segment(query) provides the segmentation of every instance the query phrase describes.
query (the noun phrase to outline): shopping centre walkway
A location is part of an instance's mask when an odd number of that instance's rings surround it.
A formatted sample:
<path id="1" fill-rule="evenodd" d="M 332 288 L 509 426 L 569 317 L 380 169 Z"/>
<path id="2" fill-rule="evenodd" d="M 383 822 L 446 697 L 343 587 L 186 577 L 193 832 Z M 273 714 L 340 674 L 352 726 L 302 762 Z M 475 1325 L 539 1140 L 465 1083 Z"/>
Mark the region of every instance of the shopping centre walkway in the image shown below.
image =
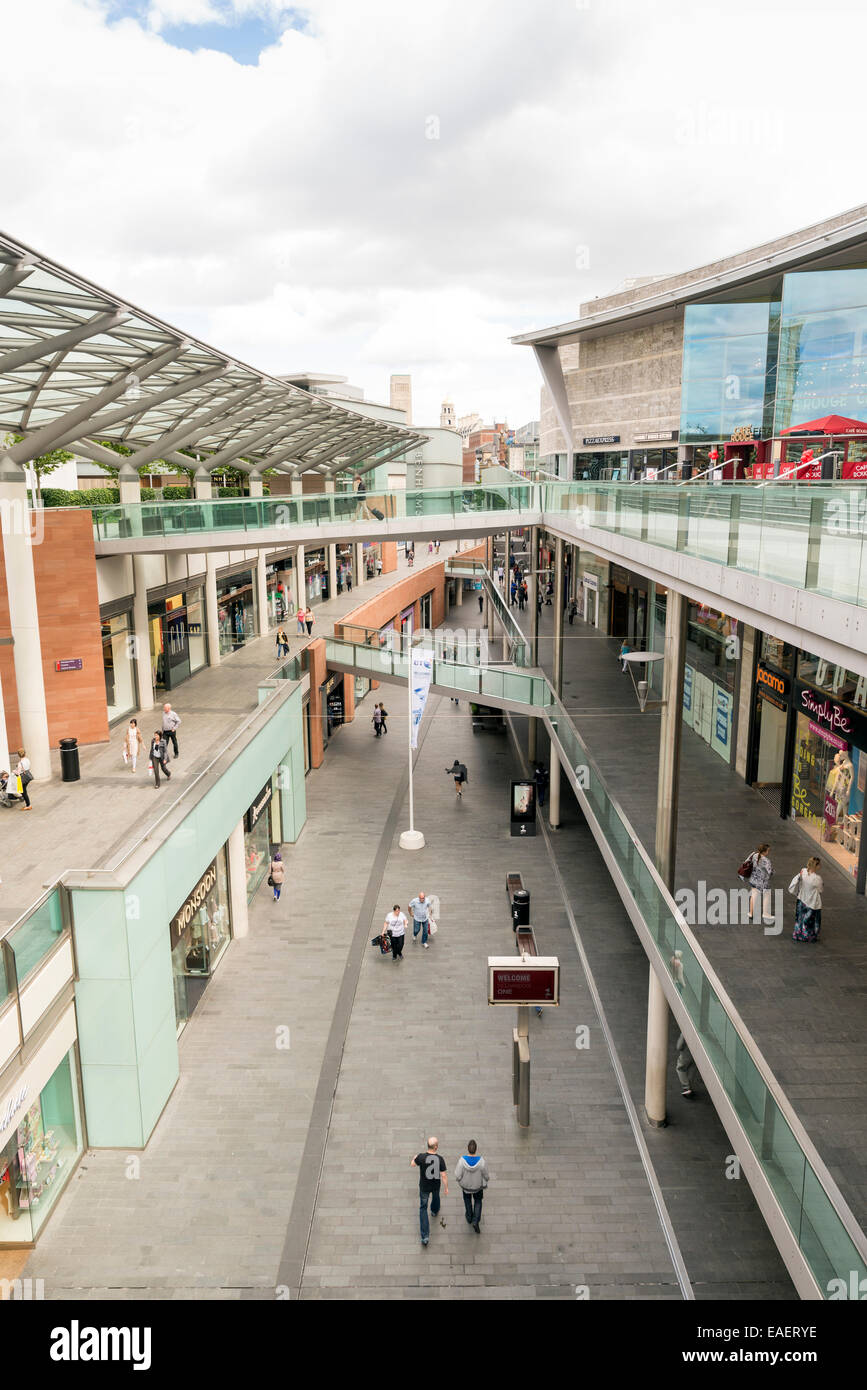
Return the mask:
<path id="1" fill-rule="evenodd" d="M 867 1221 L 867 1175 L 864 1164 L 867 1111 L 867 901 L 855 895 L 851 881 L 833 862 L 823 865 L 825 887 L 821 941 L 815 948 L 792 942 L 793 900 L 784 890 L 816 845 L 797 825 L 783 819 L 690 729 L 684 726 L 680 780 L 676 888 L 740 888 L 737 867 L 758 842 L 769 841 L 775 870 L 774 888 L 782 891 L 782 932 L 773 936 L 752 925 L 694 926 L 699 941 L 862 1227 Z M 659 718 L 652 710 L 641 715 L 629 677 L 622 674 L 616 656 L 620 644 L 577 618 L 571 628 L 566 623 L 564 649 L 564 702 L 608 784 L 645 845 L 652 848 L 655 835 Z M 539 662 L 550 676 L 554 609 L 542 606 Z M 608 944 L 600 937 L 590 944 L 591 967 L 596 970 Z M 514 611 L 528 633 L 531 614 Z M 575 804 L 564 783 L 564 810 Z"/>
<path id="2" fill-rule="evenodd" d="M 473 733 L 466 705 L 434 698 L 425 716 L 415 776 L 417 822 L 428 842 L 418 855 L 399 850 L 397 836 L 407 823 L 405 717 L 395 691 L 388 734 L 376 741 L 364 715 L 335 733 L 321 769 L 307 779 L 308 822 L 297 844 L 286 848 L 287 882 L 279 905 L 264 886 L 252 905 L 250 936 L 232 944 L 180 1043 L 181 1078 L 136 1171 L 123 1151 L 88 1152 L 23 1273 L 44 1280 L 46 1297 L 469 1299 L 542 1297 L 574 1299 L 585 1286 L 589 1298 L 682 1298 L 673 1263 L 543 839 L 514 842 L 508 828 L 509 781 L 521 771 L 509 738 Z M 641 1131 L 654 1161 L 678 1165 L 679 1179 L 666 1185 L 693 1253 L 695 1297 L 795 1297 L 746 1185 L 725 1182 L 727 1141 L 709 1105 L 691 1115 L 706 1151 L 683 1130 Z M 511 1010 L 487 1007 L 485 958 L 514 950 L 504 879 L 515 868 L 525 874 L 541 947 L 562 960 L 562 1007 L 532 1020 L 532 1126 L 519 1130 L 511 1098 Z M 470 1136 L 476 1137 L 493 1171 L 479 1237 L 466 1224 L 454 1183 L 427 1250 L 419 1242 L 417 1176 L 409 1161 L 434 1131 L 451 1170 Z M 422 888 L 441 897 L 440 931 L 430 951 L 408 943 L 399 966 L 369 944 L 393 902 L 405 904 Z M 593 844 L 580 845 L 565 836 L 558 846 L 574 851 L 604 921 L 625 917 Z M 467 763 L 470 781 L 459 804 L 445 769 L 456 756 Z M 574 1045 L 579 1026 L 589 1028 L 589 1048 Z"/>
<path id="3" fill-rule="evenodd" d="M 32 812 L 0 808 L 0 874 L 2 878 L 0 930 L 14 922 L 64 870 L 100 867 L 169 807 L 171 801 L 202 771 L 237 725 L 257 707 L 257 685 L 276 669 L 278 662 L 273 634 L 253 640 L 214 668 L 205 668 L 168 696 L 183 720 L 179 733 L 180 759 L 170 764 L 171 782 L 156 790 L 147 770 L 147 756 L 140 758 L 135 778 L 120 759 L 126 721 L 112 730 L 109 743 L 80 748 L 81 781 L 61 783 L 59 753 L 52 750 L 52 782 L 31 784 Z M 417 546 L 415 571 L 408 568 L 402 551 L 398 551 L 398 569 L 314 607 L 313 637 L 331 635 L 334 622 L 409 574 L 454 554 L 455 542 L 443 542 L 440 557 L 429 556 L 425 547 Z M 136 713 L 147 749 L 153 730 L 161 724 L 161 703 L 151 710 Z M 292 656 L 309 640 L 295 636 L 295 617 L 284 622 Z"/>

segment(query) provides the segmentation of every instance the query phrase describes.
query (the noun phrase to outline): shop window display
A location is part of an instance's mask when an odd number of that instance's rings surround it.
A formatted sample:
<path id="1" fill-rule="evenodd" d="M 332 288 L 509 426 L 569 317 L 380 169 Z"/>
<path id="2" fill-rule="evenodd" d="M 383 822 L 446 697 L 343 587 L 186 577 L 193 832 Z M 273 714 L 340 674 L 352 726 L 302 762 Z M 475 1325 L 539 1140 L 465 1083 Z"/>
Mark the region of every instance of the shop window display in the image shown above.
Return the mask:
<path id="1" fill-rule="evenodd" d="M 792 799 L 792 816 L 823 846 L 821 850 L 854 876 L 857 868 L 867 773 L 867 757 L 862 750 L 835 734 L 821 727 L 807 716 L 799 713 Z"/>
<path id="2" fill-rule="evenodd" d="M 205 873 L 191 896 L 172 920 L 172 963 L 177 1024 L 180 1031 L 196 1007 L 211 975 L 231 939 L 228 876 L 225 849 L 221 849 L 213 865 Z"/>
<path id="3" fill-rule="evenodd" d="M 251 829 L 245 831 L 245 853 L 247 892 L 248 902 L 252 898 L 267 874 L 270 862 L 271 840 L 270 805 L 259 817 Z"/>
<path id="4" fill-rule="evenodd" d="M 0 1156 L 0 1243 L 20 1243 L 35 1239 L 63 1188 L 82 1150 L 76 1078 L 73 1056 L 71 1051 L 63 1060 L 35 1102 L 25 1113 L 13 1138 L 8 1141 Z"/>

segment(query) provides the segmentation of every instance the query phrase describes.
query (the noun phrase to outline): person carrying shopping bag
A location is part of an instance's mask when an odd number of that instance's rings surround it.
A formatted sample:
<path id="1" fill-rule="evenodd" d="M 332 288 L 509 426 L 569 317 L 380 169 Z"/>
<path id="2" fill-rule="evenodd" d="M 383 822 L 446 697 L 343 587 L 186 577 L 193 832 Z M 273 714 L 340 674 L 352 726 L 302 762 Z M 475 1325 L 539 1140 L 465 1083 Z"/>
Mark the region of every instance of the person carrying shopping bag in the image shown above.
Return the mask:
<path id="1" fill-rule="evenodd" d="M 125 732 L 122 753 L 124 763 L 130 766 L 132 773 L 135 775 L 138 757 L 143 747 L 143 739 L 135 718 L 131 718 Z"/>
<path id="2" fill-rule="evenodd" d="M 823 885 L 823 880 L 820 874 L 821 859 L 814 855 L 792 880 L 789 886 L 789 892 L 796 896 L 795 913 L 795 925 L 792 936 L 794 941 L 816 943 L 820 934 Z"/>
<path id="3" fill-rule="evenodd" d="M 766 842 L 761 842 L 740 868 L 739 876 L 746 877 L 750 888 L 749 916 L 751 921 L 758 922 L 760 916 L 764 923 L 773 923 L 770 881 L 773 875 L 773 869 L 769 856 L 770 845 Z M 747 874 L 741 872 L 748 868 Z"/>

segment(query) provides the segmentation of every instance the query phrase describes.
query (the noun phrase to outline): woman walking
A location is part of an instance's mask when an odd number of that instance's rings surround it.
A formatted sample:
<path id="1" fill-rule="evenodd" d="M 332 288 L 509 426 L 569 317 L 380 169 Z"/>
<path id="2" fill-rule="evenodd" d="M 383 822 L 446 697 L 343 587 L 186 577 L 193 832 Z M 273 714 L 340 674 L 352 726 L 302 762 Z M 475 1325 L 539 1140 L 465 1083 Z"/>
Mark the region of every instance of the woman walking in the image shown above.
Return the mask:
<path id="1" fill-rule="evenodd" d="M 277 850 L 273 855 L 270 866 L 269 883 L 273 889 L 274 901 L 279 901 L 283 882 L 285 875 L 285 868 L 282 859 L 281 851 Z"/>
<path id="2" fill-rule="evenodd" d="M 149 751 L 149 755 L 154 777 L 155 788 L 158 789 L 160 784 L 160 772 L 162 772 L 167 780 L 171 780 L 171 774 L 168 770 L 167 763 L 167 746 L 162 730 L 156 730 L 153 735 Z"/>
<path id="3" fill-rule="evenodd" d="M 749 916 L 751 921 L 757 922 L 760 916 L 764 923 L 772 923 L 770 880 L 773 875 L 773 868 L 769 856 L 770 845 L 763 841 L 750 856 L 751 870 L 748 880 L 750 888 Z"/>
<path id="4" fill-rule="evenodd" d="M 297 617 L 297 635 L 303 637 L 305 634 L 305 621 L 306 611 L 303 606 L 298 608 Z"/>
<path id="5" fill-rule="evenodd" d="M 122 752 L 123 759 L 126 764 L 131 765 L 131 771 L 135 775 L 138 756 L 143 746 L 143 739 L 135 718 L 129 721 L 124 737 Z"/>
<path id="6" fill-rule="evenodd" d="M 312 630 L 315 619 L 311 608 L 306 609 L 304 619 L 306 628 L 306 632 L 309 637 L 312 633 Z"/>
<path id="7" fill-rule="evenodd" d="M 387 724 L 388 713 L 384 707 L 384 703 L 379 703 L 381 730 L 382 734 L 388 734 Z"/>
<path id="8" fill-rule="evenodd" d="M 15 774 L 20 778 L 21 792 L 24 804 L 23 809 L 28 810 L 32 809 L 29 797 L 28 788 L 29 783 L 33 780 L 30 761 L 26 754 L 24 749 L 19 749 L 18 760 L 14 770 Z"/>
<path id="9" fill-rule="evenodd" d="M 794 941 L 818 942 L 821 926 L 821 917 L 823 880 L 819 872 L 821 861 L 819 857 L 813 856 L 807 862 L 806 867 L 801 869 L 790 885 L 790 891 L 796 892 Z"/>
<path id="10" fill-rule="evenodd" d="M 289 646 L 288 637 L 282 626 L 278 628 L 276 636 L 277 655 L 278 659 L 288 655 L 289 651 Z"/>

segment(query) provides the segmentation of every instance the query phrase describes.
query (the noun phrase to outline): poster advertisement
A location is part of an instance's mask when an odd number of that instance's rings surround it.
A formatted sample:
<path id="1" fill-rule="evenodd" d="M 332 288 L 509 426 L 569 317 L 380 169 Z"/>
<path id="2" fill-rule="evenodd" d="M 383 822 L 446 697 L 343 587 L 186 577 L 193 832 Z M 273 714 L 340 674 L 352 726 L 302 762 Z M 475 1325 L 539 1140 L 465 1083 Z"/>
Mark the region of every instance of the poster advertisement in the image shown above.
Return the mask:
<path id="1" fill-rule="evenodd" d="M 416 749 L 418 745 L 418 732 L 423 715 L 432 678 L 434 653 L 430 650 L 413 649 L 411 665 L 411 748 Z"/>

